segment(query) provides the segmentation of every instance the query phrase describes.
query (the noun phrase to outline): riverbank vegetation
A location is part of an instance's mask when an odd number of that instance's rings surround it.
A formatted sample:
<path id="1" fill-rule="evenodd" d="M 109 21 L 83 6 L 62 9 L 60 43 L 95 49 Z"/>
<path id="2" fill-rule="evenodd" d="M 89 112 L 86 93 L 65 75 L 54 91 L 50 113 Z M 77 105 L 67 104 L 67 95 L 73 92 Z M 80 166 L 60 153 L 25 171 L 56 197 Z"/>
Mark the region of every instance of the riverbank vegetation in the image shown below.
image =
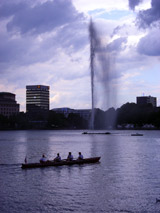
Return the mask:
<path id="1" fill-rule="evenodd" d="M 146 105 L 138 105 L 134 103 L 126 103 L 117 109 L 111 108 L 106 111 L 99 109 L 95 109 L 95 120 L 94 125 L 95 129 L 160 129 L 160 107 L 154 107 L 150 104 Z M 85 119 L 78 114 L 71 113 L 67 117 L 61 113 L 57 113 L 51 110 L 49 112 L 39 113 L 30 114 L 22 112 L 18 114 L 13 116 L 7 117 L 0 115 L 0 130 L 17 129 L 74 129 L 88 129 L 90 126 L 90 119 L 88 120 Z"/>

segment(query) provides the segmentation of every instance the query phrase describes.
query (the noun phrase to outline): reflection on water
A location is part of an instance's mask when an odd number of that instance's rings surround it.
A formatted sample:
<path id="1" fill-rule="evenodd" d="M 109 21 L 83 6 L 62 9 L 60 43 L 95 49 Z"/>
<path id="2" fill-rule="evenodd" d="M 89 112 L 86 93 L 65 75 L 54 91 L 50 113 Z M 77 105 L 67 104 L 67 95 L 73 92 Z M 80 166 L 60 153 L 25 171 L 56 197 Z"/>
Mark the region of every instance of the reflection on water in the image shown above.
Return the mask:
<path id="1" fill-rule="evenodd" d="M 156 205 L 156 198 L 160 197 L 160 187 L 159 182 L 160 172 L 159 168 L 160 162 L 160 131 L 143 131 L 144 137 L 131 137 L 132 131 L 113 131 L 111 135 L 86 135 L 80 134 L 84 131 L 0 131 L 0 140 L 0 200 L 1 212 L 82 212 L 160 212 L 160 206 L 158 202 Z M 80 165 L 56 167 L 41 168 L 26 170 L 21 170 L 20 166 L 27 154 L 29 162 L 37 162 L 43 153 L 50 159 L 54 158 L 58 151 L 61 155 L 65 159 L 70 150 L 76 159 L 80 150 L 85 157 L 101 156 L 101 163 L 88 165 Z"/>

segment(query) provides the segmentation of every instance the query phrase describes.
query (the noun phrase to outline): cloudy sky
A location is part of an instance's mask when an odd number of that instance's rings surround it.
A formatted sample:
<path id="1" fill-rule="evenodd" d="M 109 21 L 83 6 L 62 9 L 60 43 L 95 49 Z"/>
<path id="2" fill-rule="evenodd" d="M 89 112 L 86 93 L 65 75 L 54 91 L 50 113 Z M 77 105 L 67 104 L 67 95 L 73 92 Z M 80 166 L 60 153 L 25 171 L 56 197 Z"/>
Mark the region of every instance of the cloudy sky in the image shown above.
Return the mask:
<path id="1" fill-rule="evenodd" d="M 21 106 L 21 110 L 25 111 L 25 89 L 26 85 L 36 85 L 38 84 L 50 86 L 50 108 L 67 107 L 78 109 L 91 107 L 90 64 L 89 66 L 90 52 L 88 27 L 91 16 L 100 36 L 114 52 L 116 56 L 114 63 L 114 69 L 117 87 L 117 102 L 115 107 L 119 107 L 126 102 L 136 102 L 136 96 L 147 95 L 158 97 L 158 105 L 160 105 L 160 38 L 160 0 L 52 0 L 0 0 L 0 92 L 5 91 L 15 93 L 17 101 Z"/>

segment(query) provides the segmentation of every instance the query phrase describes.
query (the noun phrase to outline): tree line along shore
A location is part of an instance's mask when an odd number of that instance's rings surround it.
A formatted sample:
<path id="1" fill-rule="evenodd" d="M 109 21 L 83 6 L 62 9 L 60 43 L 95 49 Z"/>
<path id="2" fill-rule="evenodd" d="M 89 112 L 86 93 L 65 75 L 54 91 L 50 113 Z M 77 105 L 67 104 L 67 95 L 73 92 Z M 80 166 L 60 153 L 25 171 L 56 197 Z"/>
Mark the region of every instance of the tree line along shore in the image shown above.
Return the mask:
<path id="1" fill-rule="evenodd" d="M 106 111 L 96 108 L 95 110 L 94 125 L 94 129 L 124 129 L 160 129 L 160 107 L 154 107 L 150 104 L 142 105 L 138 105 L 134 103 L 126 103 L 117 109 L 111 108 Z M 31 114 L 20 112 L 19 114 L 7 117 L 0 115 L 0 130 L 17 130 L 38 129 L 90 129 L 90 119 L 86 120 L 80 116 L 81 115 L 70 113 L 67 118 L 63 113 L 57 113 L 51 110 L 44 113 L 37 113 Z"/>

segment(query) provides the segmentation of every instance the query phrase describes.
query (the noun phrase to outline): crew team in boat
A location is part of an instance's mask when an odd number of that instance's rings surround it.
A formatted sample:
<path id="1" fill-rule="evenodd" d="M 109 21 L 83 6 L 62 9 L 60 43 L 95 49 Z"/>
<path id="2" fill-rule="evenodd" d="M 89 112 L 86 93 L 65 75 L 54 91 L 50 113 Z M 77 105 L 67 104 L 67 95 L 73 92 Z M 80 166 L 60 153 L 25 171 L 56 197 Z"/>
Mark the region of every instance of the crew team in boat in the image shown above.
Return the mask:
<path id="1" fill-rule="evenodd" d="M 73 161 L 74 158 L 73 157 L 72 153 L 70 152 L 69 151 L 67 159 L 65 160 L 69 161 Z M 53 161 L 58 162 L 62 161 L 61 160 L 61 157 L 59 153 L 57 153 L 57 155 L 54 159 Z M 48 161 L 45 155 L 43 154 L 40 160 L 40 163 L 44 163 Z M 79 152 L 79 156 L 78 156 L 77 160 L 83 160 L 84 159 L 82 154 L 80 153 L 82 152 Z"/>
<path id="2" fill-rule="evenodd" d="M 56 162 L 53 160 L 46 160 L 48 159 L 44 156 L 46 155 L 42 155 L 41 161 L 39 163 L 35 162 L 37 163 L 26 163 L 26 162 L 22 164 L 21 168 L 23 169 L 32 168 L 39 168 L 53 166 L 60 166 L 67 165 L 82 164 L 95 163 L 99 162 L 99 161 L 101 157 L 97 157 L 83 158 L 83 156 L 80 151 L 79 154 L 79 155 L 77 159 L 74 159 L 71 157 L 72 155 L 73 157 L 72 153 L 70 153 L 68 154 L 70 159 L 73 159 L 73 160 L 62 159 L 62 161 L 58 152 L 57 155 L 56 160 L 59 159 L 60 161 L 61 162 Z"/>

